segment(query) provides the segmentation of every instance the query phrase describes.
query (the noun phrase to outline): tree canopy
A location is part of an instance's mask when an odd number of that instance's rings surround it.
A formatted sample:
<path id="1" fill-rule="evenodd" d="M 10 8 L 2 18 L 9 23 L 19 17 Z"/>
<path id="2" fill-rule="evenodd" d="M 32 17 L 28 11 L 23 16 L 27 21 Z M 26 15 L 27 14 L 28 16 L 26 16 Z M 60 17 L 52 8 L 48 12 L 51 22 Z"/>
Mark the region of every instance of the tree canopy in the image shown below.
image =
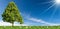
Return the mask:
<path id="1" fill-rule="evenodd" d="M 9 22 L 13 24 L 15 21 L 20 22 L 20 24 L 23 24 L 23 19 L 21 15 L 19 10 L 16 5 L 15 2 L 14 3 L 13 1 L 9 3 L 2 15 L 3 19 L 1 19 L 5 22 Z"/>

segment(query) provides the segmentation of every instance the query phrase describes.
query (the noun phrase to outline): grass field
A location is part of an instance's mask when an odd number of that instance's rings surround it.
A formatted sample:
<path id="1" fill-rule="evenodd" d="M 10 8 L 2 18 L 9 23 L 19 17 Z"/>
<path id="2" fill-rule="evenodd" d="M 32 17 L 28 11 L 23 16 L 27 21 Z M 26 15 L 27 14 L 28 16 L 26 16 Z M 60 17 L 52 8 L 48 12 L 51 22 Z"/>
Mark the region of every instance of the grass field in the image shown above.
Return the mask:
<path id="1" fill-rule="evenodd" d="M 0 25 L 0 29 L 60 29 L 60 26 L 12 26 L 14 27 L 8 26 L 3 26 L 5 27 L 1 26 Z"/>

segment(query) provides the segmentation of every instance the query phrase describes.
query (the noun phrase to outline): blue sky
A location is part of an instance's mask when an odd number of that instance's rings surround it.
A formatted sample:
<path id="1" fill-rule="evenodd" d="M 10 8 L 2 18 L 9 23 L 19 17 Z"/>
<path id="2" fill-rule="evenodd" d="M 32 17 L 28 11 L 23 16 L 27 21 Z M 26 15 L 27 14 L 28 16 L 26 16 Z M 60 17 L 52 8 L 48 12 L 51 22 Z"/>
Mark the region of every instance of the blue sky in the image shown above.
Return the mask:
<path id="1" fill-rule="evenodd" d="M 56 0 L 14 0 L 14 1 L 16 4 L 24 20 L 24 24 L 33 25 L 39 26 L 44 25 L 56 25 L 60 24 L 60 6 L 56 4 L 55 3 L 54 1 Z M 13 1 L 11 0 L 0 0 L 0 19 L 2 22 L 2 15 L 1 17 L 2 13 L 6 10 L 5 9 L 9 2 Z"/>

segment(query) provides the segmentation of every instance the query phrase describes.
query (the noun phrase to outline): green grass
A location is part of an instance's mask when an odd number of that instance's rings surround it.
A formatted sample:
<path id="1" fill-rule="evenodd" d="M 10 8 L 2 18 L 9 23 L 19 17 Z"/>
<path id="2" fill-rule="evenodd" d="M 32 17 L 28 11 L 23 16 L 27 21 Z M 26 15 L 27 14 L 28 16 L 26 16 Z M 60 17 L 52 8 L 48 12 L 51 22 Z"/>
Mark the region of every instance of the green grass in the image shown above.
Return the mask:
<path id="1" fill-rule="evenodd" d="M 3 26 L 5 27 L 1 26 L 0 25 L 0 29 L 60 29 L 60 26 L 12 26 L 14 27 L 8 26 Z"/>

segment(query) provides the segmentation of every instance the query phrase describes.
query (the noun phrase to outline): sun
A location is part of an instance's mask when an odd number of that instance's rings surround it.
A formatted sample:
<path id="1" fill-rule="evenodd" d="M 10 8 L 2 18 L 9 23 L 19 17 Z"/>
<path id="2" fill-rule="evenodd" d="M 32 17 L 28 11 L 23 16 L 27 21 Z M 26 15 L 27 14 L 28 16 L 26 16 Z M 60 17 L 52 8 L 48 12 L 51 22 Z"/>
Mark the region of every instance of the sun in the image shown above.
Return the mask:
<path id="1" fill-rule="evenodd" d="M 60 4 L 60 0 L 55 0 L 55 2 L 56 4 Z"/>

